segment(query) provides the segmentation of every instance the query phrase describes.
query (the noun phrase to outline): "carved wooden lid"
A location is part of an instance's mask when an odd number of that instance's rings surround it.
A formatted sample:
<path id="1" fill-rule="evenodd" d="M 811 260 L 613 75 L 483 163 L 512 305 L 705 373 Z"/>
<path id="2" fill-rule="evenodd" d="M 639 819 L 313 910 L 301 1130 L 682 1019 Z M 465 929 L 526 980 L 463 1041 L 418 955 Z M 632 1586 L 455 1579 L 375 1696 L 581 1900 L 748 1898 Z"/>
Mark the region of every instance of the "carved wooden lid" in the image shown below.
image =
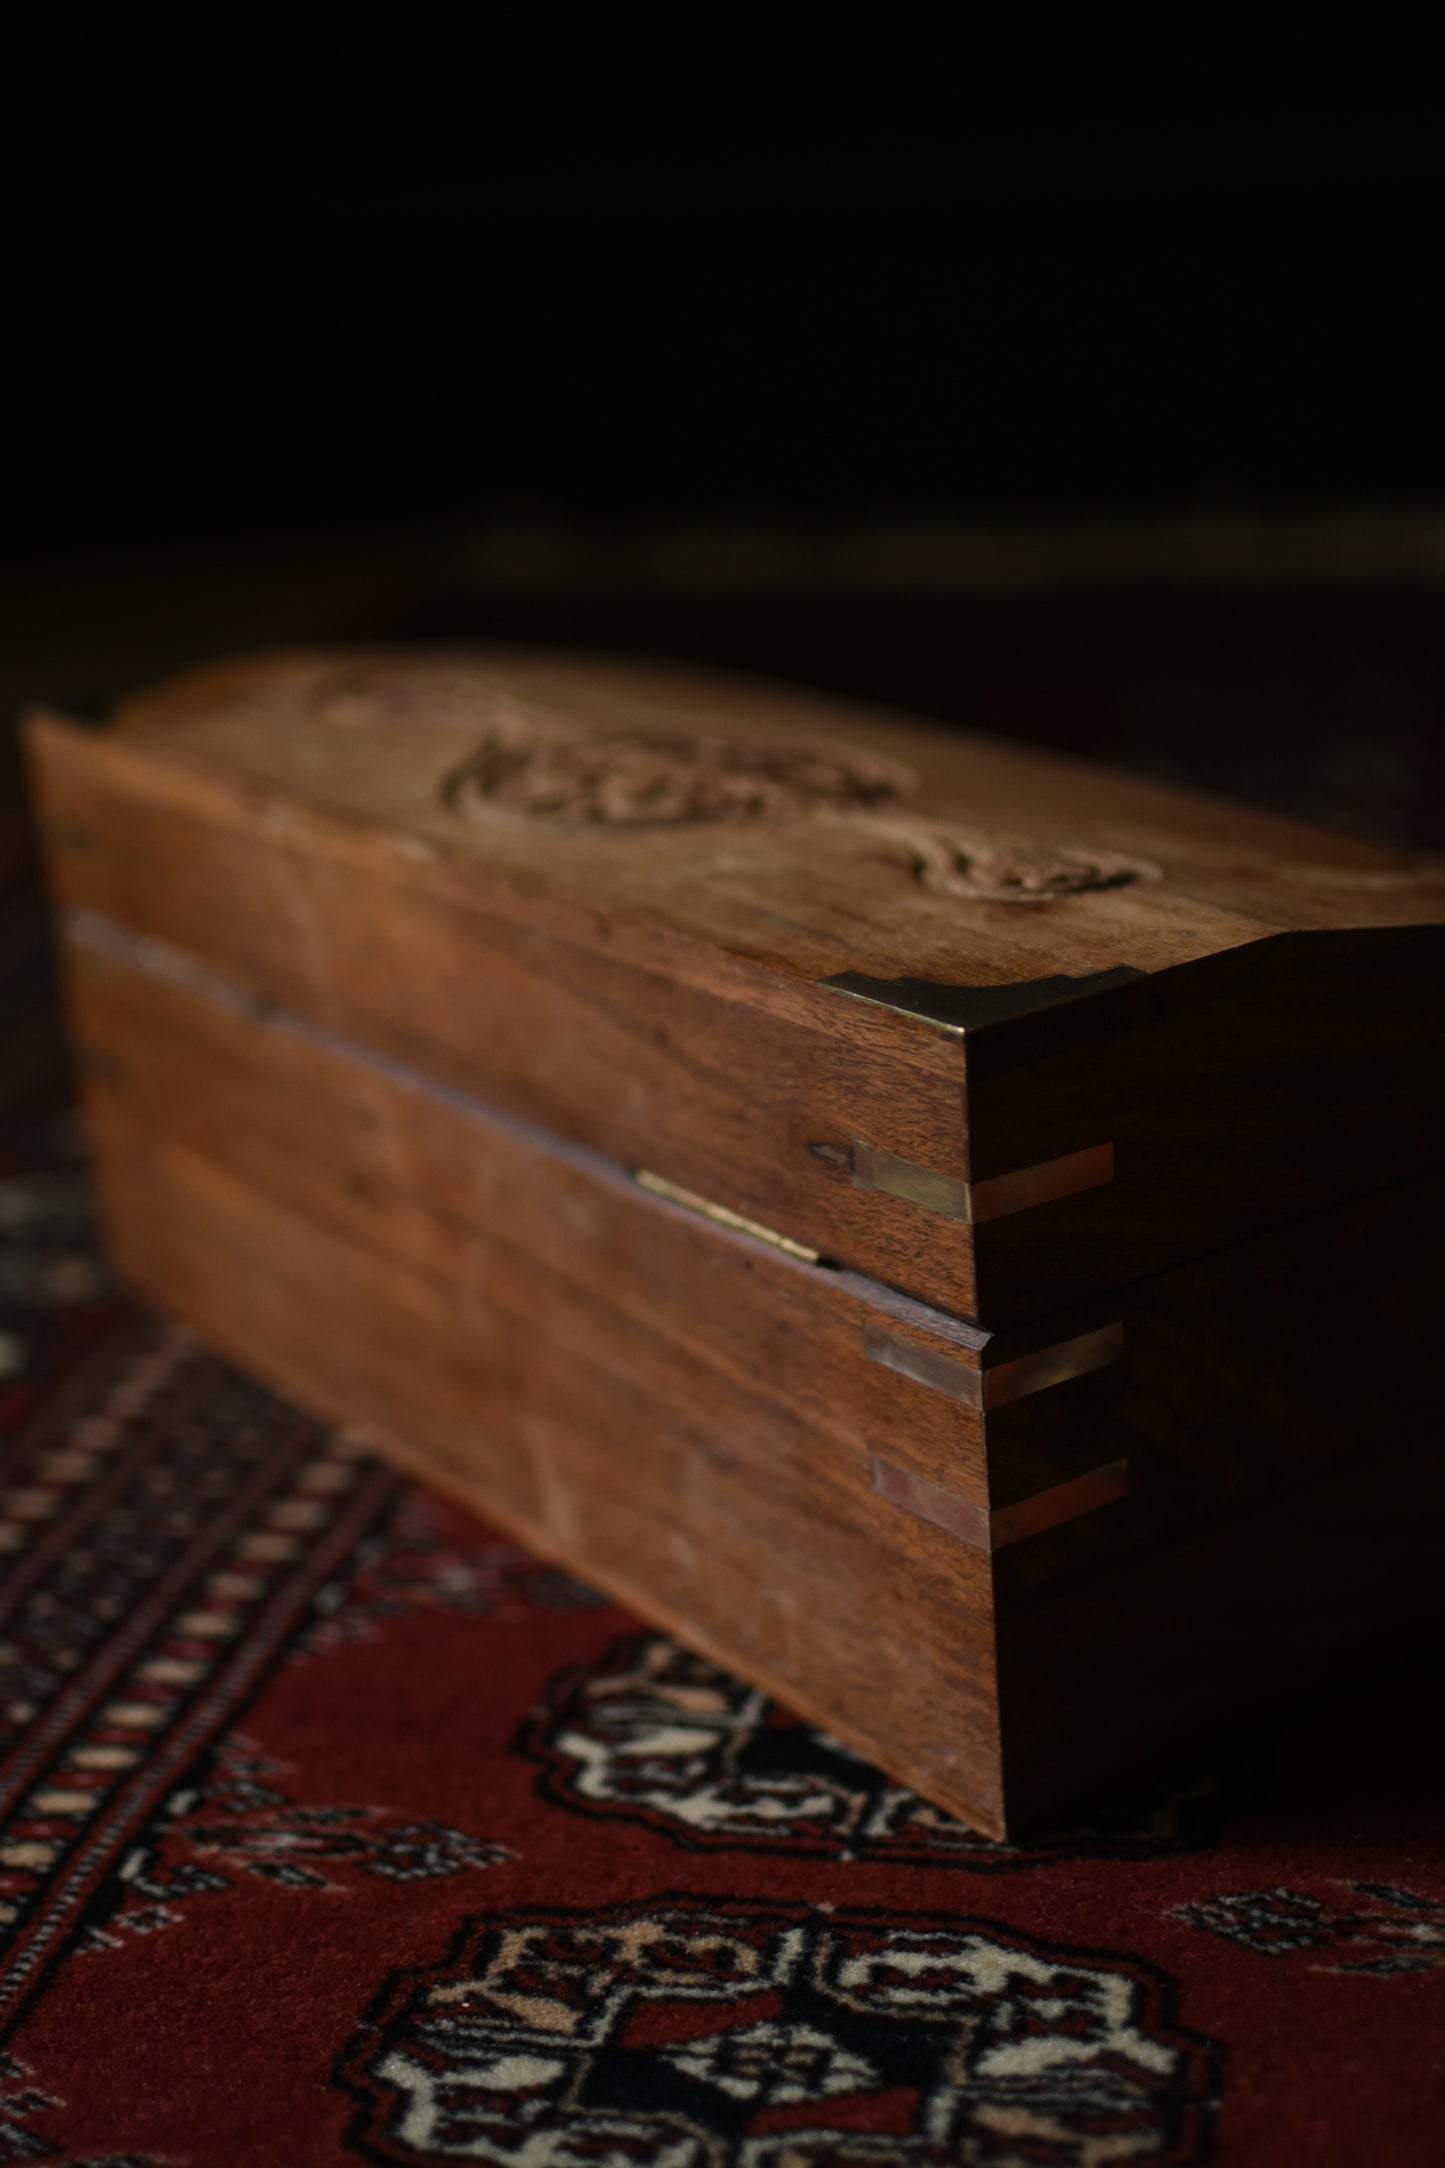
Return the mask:
<path id="1" fill-rule="evenodd" d="M 849 975 L 979 988 L 1166 968 L 1279 933 L 1445 921 L 1445 884 L 1438 861 L 1179 790 L 789 689 L 683 671 L 480 648 L 282 653 L 202 669 L 125 702 L 117 723 L 193 764 L 242 776 L 269 793 L 387 831 L 410 844 L 554 896 L 691 937 L 811 980 Z"/>

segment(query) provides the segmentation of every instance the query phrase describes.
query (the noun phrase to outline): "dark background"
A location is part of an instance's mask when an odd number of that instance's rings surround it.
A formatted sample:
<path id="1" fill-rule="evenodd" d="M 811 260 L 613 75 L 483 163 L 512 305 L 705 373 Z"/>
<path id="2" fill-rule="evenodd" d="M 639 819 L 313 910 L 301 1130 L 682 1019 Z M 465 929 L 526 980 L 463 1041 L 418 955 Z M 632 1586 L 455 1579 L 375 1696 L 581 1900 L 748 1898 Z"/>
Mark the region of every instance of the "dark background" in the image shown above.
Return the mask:
<path id="1" fill-rule="evenodd" d="M 439 42 L 343 53 L 322 74 L 253 73 L 222 50 L 188 94 L 134 79 L 54 132 L 28 174 L 7 526 L 11 550 L 545 515 L 573 520 L 1013 516 L 1417 501 L 1445 496 L 1445 439 L 1439 426 L 1445 139 L 1433 118 L 1396 112 L 1248 113 L 1229 120 L 926 130 L 826 127 L 804 105 L 772 127 L 577 130 L 548 114 L 544 83 L 500 119 L 483 75 Z"/>
<path id="2" fill-rule="evenodd" d="M 11 79 L 10 138 L 28 137 L 10 199 L 11 390 L 4 404 L 0 694 L 100 707 L 116 688 L 204 654 L 285 640 L 470 634 L 669 653 L 790 676 L 1404 838 L 1445 846 L 1445 436 L 1441 423 L 1445 139 L 1426 112 L 1251 110 L 1222 119 L 1139 110 L 929 122 L 915 96 L 844 110 L 822 86 L 779 96 L 767 123 L 728 91 L 723 121 L 701 117 L 720 53 L 673 53 L 671 86 L 561 101 L 547 51 L 513 67 L 396 18 L 306 57 L 219 17 L 154 55 L 72 34 L 38 73 Z M 918 50 L 916 92 L 949 64 Z"/>

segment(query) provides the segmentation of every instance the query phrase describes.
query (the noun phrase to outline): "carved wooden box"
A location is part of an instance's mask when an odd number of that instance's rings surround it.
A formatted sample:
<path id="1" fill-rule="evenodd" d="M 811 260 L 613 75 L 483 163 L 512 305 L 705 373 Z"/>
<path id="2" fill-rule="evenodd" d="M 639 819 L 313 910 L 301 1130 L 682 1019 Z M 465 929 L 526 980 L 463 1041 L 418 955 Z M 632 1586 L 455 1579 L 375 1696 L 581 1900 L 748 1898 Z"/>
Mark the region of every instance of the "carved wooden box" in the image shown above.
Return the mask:
<path id="1" fill-rule="evenodd" d="M 1438 1258 L 1444 887 L 1436 863 L 1163 789 L 767 688 L 529 656 L 463 651 L 423 656 L 295 654 L 216 667 L 124 703 L 105 732 L 42 716 L 29 734 L 111 1239 L 122 1268 L 228 1351 L 325 1409 L 363 1423 L 395 1454 L 813 1717 L 940 1803 L 996 1835 L 1061 1807 L 1213 1723 L 1247 1714 L 1436 1619 L 1442 1481 L 1432 1439 L 1431 1268 Z"/>

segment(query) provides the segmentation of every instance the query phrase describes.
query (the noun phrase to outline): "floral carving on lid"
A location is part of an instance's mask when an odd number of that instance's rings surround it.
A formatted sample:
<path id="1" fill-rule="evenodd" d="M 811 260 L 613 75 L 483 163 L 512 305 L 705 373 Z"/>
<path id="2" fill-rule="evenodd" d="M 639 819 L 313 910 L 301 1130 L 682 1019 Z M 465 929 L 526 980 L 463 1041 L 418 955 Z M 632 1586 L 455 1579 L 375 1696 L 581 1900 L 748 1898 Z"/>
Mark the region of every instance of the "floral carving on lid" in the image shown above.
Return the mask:
<path id="1" fill-rule="evenodd" d="M 830 740 L 732 737 L 670 715 L 634 717 L 618 695 L 605 707 L 573 713 L 524 696 L 484 670 L 437 662 L 376 666 L 328 680 L 312 695 L 315 712 L 342 727 L 414 724 L 473 732 L 469 751 L 443 779 L 442 796 L 451 810 L 467 820 L 512 819 L 578 829 L 798 823 L 847 827 L 864 843 L 902 861 L 926 889 L 974 901 L 1036 904 L 1163 877 L 1149 862 L 1083 845 L 1046 843 L 929 818 L 915 808 L 921 781 L 906 765 L 879 753 Z"/>
<path id="2" fill-rule="evenodd" d="M 917 779 L 899 763 L 853 748 L 801 741 L 750 743 L 684 727 L 578 727 L 512 701 L 500 706 L 484 741 L 448 782 L 450 800 L 461 812 L 505 812 L 567 824 L 649 825 L 704 821 L 753 822 L 798 819 L 824 812 L 855 813 L 900 803 L 917 789 Z"/>

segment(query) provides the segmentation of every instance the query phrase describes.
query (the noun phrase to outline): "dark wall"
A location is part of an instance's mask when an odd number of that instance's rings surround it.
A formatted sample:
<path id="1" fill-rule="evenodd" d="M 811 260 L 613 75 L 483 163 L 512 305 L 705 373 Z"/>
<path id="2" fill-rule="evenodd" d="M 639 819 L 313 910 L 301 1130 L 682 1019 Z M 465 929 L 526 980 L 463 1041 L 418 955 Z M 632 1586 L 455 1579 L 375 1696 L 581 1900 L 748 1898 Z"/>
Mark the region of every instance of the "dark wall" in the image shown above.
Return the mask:
<path id="1" fill-rule="evenodd" d="M 768 131 L 593 132 L 548 124 L 545 90 L 509 102 L 436 39 L 401 58 L 388 48 L 343 55 L 322 78 L 197 54 L 189 93 L 137 72 L 75 106 L 65 81 L 37 86 L 44 142 L 17 188 L 11 319 L 21 382 L 6 404 L 5 542 L 10 551 L 483 519 L 522 512 L 589 520 L 727 515 L 1000 514 L 1425 499 L 1445 493 L 1438 311 L 1445 159 L 1431 120 L 1396 113 L 1254 114 L 1224 124 L 958 129 L 949 136 L 833 129 L 784 113 Z"/>

